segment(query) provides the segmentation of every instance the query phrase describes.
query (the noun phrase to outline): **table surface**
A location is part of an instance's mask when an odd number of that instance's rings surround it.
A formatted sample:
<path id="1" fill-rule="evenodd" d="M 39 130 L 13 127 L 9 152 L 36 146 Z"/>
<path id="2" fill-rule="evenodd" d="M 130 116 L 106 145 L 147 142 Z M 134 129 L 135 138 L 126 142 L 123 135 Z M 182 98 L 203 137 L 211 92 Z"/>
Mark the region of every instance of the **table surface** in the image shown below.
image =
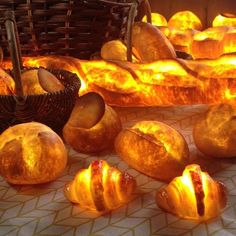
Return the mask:
<path id="1" fill-rule="evenodd" d="M 156 120 L 161 121 L 175 128 L 181 132 L 188 143 L 190 149 L 192 162 L 201 164 L 202 169 L 210 172 L 215 179 L 220 180 L 228 187 L 228 199 L 227 206 L 219 217 L 207 223 L 201 223 L 181 219 L 163 211 L 156 206 L 155 199 L 156 191 L 165 184 L 142 174 L 131 168 L 116 155 L 114 151 L 100 153 L 99 155 L 88 155 L 77 153 L 73 150 L 69 148 L 69 161 L 67 166 L 61 177 L 50 183 L 41 185 L 29 186 L 12 186 L 7 183 L 0 176 L 0 235 L 73 235 L 114 236 L 118 235 L 133 236 L 164 235 L 182 235 L 191 236 L 217 235 L 221 236 L 228 235 L 236 235 L 236 165 L 234 159 L 226 160 L 222 160 L 208 159 L 204 157 L 196 150 L 192 137 L 192 128 L 194 123 L 206 110 L 208 106 L 198 105 L 198 106 L 151 108 L 115 108 L 120 116 L 124 127 L 128 127 L 138 121 L 145 120 Z M 63 190 L 64 185 L 73 179 L 76 172 L 81 168 L 87 167 L 91 161 L 99 158 L 106 160 L 110 164 L 128 172 L 136 179 L 138 187 L 137 197 L 132 201 L 120 208 L 102 216 L 72 204 L 64 197 Z"/>

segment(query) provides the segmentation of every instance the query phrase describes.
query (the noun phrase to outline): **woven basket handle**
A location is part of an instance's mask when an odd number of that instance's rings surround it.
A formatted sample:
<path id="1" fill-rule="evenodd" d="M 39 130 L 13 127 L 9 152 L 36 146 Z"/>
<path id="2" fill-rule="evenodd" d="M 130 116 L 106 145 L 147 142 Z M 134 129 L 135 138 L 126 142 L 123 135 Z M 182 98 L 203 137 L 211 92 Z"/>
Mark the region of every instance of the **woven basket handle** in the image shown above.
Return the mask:
<path id="1" fill-rule="evenodd" d="M 17 96 L 22 97 L 24 96 L 23 91 L 21 79 L 21 72 L 22 66 L 21 53 L 19 47 L 19 40 L 14 13 L 13 11 L 6 11 L 4 17 L 5 25 L 7 36 L 10 53 L 12 61 L 13 68 L 13 72 L 15 84 L 16 92 Z"/>

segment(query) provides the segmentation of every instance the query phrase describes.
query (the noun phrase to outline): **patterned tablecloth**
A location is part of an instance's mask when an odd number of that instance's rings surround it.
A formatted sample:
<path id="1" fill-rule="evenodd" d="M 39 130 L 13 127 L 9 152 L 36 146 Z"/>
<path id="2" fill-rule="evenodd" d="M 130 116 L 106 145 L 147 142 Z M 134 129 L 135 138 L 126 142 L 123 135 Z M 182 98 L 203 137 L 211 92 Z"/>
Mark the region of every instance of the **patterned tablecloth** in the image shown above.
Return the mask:
<path id="1" fill-rule="evenodd" d="M 0 235 L 20 235 L 24 236 L 33 235 L 79 235 L 83 236 L 88 235 L 99 236 L 103 235 L 110 236 L 122 235 L 129 236 L 168 235 L 180 235 L 193 236 L 198 235 L 202 236 L 207 235 L 236 235 L 236 165 L 234 160 L 215 160 L 202 158 L 195 148 L 192 137 L 192 126 L 195 122 L 207 108 L 206 106 L 194 106 L 190 107 L 146 108 L 117 108 L 116 110 L 120 115 L 124 126 L 131 126 L 135 121 L 146 120 L 155 120 L 162 121 L 180 131 L 184 136 L 188 142 L 191 153 L 191 158 L 196 162 L 201 164 L 202 169 L 211 172 L 215 178 L 224 182 L 228 189 L 228 201 L 227 206 L 220 217 L 210 222 L 200 224 L 196 222 L 184 220 L 164 212 L 156 206 L 154 197 L 157 190 L 165 184 L 143 175 L 131 168 L 125 163 L 113 152 L 107 152 L 97 155 L 99 156 L 80 154 L 69 148 L 69 163 L 62 176 L 58 179 L 50 183 L 36 186 L 11 186 L 0 177 Z M 65 184 L 73 178 L 78 169 L 88 166 L 91 161 L 98 158 L 106 159 L 110 164 L 127 171 L 134 176 L 138 184 L 138 197 L 128 204 L 106 215 L 101 216 L 72 204 L 66 200 L 63 194 L 63 188 Z"/>

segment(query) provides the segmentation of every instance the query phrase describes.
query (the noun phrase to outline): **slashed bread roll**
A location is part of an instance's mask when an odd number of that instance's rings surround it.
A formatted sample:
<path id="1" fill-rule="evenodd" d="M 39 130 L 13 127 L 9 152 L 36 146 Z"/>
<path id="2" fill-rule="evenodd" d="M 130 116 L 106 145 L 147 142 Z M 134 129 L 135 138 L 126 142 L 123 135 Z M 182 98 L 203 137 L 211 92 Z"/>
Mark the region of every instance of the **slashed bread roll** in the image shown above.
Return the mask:
<path id="1" fill-rule="evenodd" d="M 125 161 L 133 168 L 147 175 L 160 180 L 167 181 L 167 182 L 171 180 L 175 177 L 181 174 L 186 165 L 189 161 L 189 150 L 186 141 L 180 133 L 171 127 L 161 122 L 153 121 L 140 121 L 130 128 L 125 129 L 116 137 L 115 146 L 116 151 L 122 158 Z"/>

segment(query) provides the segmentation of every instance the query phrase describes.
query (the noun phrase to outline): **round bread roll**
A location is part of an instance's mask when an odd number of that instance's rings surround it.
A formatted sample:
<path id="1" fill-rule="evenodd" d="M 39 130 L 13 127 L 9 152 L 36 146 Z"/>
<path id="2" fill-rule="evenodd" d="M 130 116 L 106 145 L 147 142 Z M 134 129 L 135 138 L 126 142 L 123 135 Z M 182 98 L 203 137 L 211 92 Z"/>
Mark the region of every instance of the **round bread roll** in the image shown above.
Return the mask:
<path id="1" fill-rule="evenodd" d="M 167 26 L 167 22 L 166 18 L 162 15 L 158 13 L 151 13 L 152 25 L 157 26 Z M 143 22 L 147 22 L 147 17 L 145 14 L 142 19 Z"/>
<path id="2" fill-rule="evenodd" d="M 127 48 L 125 44 L 120 40 L 113 40 L 109 41 L 104 44 L 103 45 L 101 49 L 101 57 L 105 60 L 114 60 L 127 61 Z M 132 60 L 133 62 L 137 62 L 139 61 L 134 55 L 138 56 L 139 55 L 135 54 L 135 50 L 133 47 L 132 52 Z"/>
<path id="3" fill-rule="evenodd" d="M 168 27 L 171 28 L 171 27 L 184 30 L 189 29 L 193 29 L 201 31 L 202 29 L 202 25 L 201 21 L 193 12 L 189 11 L 180 11 L 176 13 L 169 19 L 168 23 Z"/>
<path id="4" fill-rule="evenodd" d="M 136 22 L 138 23 L 134 23 L 132 34 L 132 42 L 133 46 L 137 51 L 137 52 L 140 57 L 142 62 L 152 62 L 161 59 L 176 58 L 176 54 L 174 49 L 171 43 L 170 42 L 162 32 L 156 27 L 148 23 L 142 22 Z"/>
<path id="5" fill-rule="evenodd" d="M 171 180 L 175 177 L 180 175 L 185 167 L 189 162 L 189 150 L 186 142 L 182 135 L 174 129 L 163 123 L 155 121 L 143 121 L 136 123 L 133 127 L 122 130 L 117 137 L 115 143 L 115 148 L 118 154 L 133 168 L 147 175 L 157 179 L 169 182 Z"/>
<path id="6" fill-rule="evenodd" d="M 38 69 L 30 69 L 32 70 L 28 70 L 24 72 L 23 72 L 21 76 L 22 84 L 23 91 L 25 95 L 34 94 L 42 94 L 47 93 L 42 87 L 40 83 L 39 84 L 38 73 Z"/>
<path id="7" fill-rule="evenodd" d="M 14 184 L 36 184 L 48 182 L 54 180 L 61 174 L 65 167 L 67 162 L 67 151 L 60 137 L 55 132 L 45 125 L 37 122 L 32 122 L 28 123 L 24 123 L 13 126 L 4 131 L 0 136 L 0 175 L 4 177 L 7 182 Z"/>
<path id="8" fill-rule="evenodd" d="M 195 125 L 193 131 L 193 137 L 197 148 L 203 153 L 208 156 L 222 158 L 236 157 L 236 106 L 228 104 L 220 104 L 210 108 L 203 118 L 198 121 Z"/>
<path id="9" fill-rule="evenodd" d="M 111 40 L 113 41 L 109 41 L 104 44 L 101 49 L 101 57 L 105 60 L 119 60 L 126 61 L 127 59 L 127 49 L 125 45 L 119 40 Z"/>
<path id="10" fill-rule="evenodd" d="M 59 91 L 64 89 L 64 87 L 58 79 L 51 73 L 45 69 L 41 68 L 37 69 L 34 69 L 28 70 L 22 73 L 21 77 L 22 83 L 23 91 L 25 95 L 34 94 L 41 94 L 54 92 Z"/>
<path id="11" fill-rule="evenodd" d="M 2 69 L 0 67 L 0 95 L 5 95 L 14 94 L 15 92 L 15 83 L 13 78 L 6 72 Z"/>

